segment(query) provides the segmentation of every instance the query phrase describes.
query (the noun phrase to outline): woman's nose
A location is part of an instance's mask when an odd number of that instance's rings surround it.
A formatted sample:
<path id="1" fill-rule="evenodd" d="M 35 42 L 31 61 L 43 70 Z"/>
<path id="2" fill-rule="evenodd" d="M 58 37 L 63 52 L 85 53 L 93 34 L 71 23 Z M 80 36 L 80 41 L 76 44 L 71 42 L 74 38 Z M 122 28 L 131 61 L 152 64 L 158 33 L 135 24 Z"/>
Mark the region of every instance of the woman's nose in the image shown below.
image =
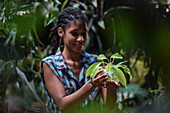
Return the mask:
<path id="1" fill-rule="evenodd" d="M 77 41 L 84 41 L 84 37 L 81 35 L 79 35 L 77 39 Z"/>

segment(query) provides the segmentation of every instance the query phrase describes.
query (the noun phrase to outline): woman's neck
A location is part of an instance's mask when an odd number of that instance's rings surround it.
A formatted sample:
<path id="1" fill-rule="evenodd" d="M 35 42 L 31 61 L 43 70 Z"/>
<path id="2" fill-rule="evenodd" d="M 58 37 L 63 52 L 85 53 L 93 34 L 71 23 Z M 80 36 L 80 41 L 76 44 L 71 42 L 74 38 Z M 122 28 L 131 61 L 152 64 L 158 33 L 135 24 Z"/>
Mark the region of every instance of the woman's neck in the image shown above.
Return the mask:
<path id="1" fill-rule="evenodd" d="M 80 62 L 81 58 L 81 53 L 75 53 L 71 51 L 64 49 L 62 53 L 63 56 L 65 60 L 67 60 L 75 62 Z"/>

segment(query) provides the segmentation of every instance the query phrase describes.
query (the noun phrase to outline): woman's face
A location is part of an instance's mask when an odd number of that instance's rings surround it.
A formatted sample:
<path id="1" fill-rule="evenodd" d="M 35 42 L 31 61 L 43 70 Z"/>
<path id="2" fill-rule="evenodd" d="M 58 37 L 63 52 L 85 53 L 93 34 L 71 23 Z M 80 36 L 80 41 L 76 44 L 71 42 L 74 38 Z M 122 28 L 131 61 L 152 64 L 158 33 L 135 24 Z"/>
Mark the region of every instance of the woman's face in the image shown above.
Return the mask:
<path id="1" fill-rule="evenodd" d="M 72 52 L 77 53 L 81 53 L 82 50 L 87 40 L 88 36 L 87 28 L 87 24 L 81 21 L 82 20 L 77 20 L 74 22 L 70 22 L 70 24 L 66 26 L 65 33 L 63 38 L 64 44 L 64 49 L 67 49 Z"/>

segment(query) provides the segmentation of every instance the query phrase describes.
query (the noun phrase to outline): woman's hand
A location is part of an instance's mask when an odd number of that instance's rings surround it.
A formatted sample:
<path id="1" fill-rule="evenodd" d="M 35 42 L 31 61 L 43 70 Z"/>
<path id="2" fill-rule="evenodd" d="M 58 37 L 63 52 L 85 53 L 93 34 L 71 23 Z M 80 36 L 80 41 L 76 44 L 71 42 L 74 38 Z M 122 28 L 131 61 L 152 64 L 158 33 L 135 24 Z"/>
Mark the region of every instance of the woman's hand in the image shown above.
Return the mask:
<path id="1" fill-rule="evenodd" d="M 101 87 L 101 86 L 104 86 L 108 79 L 107 73 L 102 74 L 103 73 L 103 70 L 99 70 L 98 73 L 95 75 L 94 80 L 92 81 L 92 79 L 91 79 L 91 82 L 93 84 L 93 86 L 95 86 L 95 87 Z M 102 75 L 100 75 L 101 73 Z M 92 75 L 91 78 L 92 78 Z M 99 75 L 100 75 L 100 76 Z"/>
<path id="2" fill-rule="evenodd" d="M 113 109 L 115 106 L 117 98 L 117 89 L 119 88 L 120 84 L 119 80 L 114 80 L 108 79 L 105 84 L 103 88 L 102 87 L 102 92 L 105 105 L 110 109 Z"/>
<path id="3" fill-rule="evenodd" d="M 115 89 L 119 88 L 120 84 L 120 81 L 118 80 L 107 80 L 106 83 L 106 87 L 110 90 L 117 90 Z"/>

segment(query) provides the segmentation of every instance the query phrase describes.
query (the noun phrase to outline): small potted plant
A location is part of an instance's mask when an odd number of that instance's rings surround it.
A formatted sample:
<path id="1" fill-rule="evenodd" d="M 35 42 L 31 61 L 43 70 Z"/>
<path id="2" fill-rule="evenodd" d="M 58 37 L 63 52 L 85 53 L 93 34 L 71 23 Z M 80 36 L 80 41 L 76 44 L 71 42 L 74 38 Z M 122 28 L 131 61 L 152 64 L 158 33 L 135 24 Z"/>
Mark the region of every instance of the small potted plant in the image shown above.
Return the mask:
<path id="1" fill-rule="evenodd" d="M 120 83 L 126 87 L 126 79 L 124 73 L 126 73 L 130 75 L 130 81 L 132 78 L 132 76 L 129 68 L 125 65 L 123 64 L 127 62 L 128 61 L 123 61 L 116 64 L 115 65 L 115 61 L 114 63 L 115 59 L 123 59 L 123 58 L 120 54 L 116 53 L 114 54 L 109 58 L 111 59 L 108 59 L 105 55 L 101 54 L 98 56 L 98 60 L 102 60 L 102 62 L 97 62 L 93 64 L 87 69 L 86 76 L 87 77 L 91 75 L 92 75 L 92 83 L 94 80 L 94 78 L 97 73 L 100 69 L 105 69 L 103 70 L 108 72 L 108 74 L 109 78 L 116 81 L 117 77 L 119 79 Z M 104 63 L 104 65 L 102 65 L 100 64 Z M 123 70 L 123 71 L 121 70 L 122 68 Z M 104 61 L 105 60 L 107 61 Z"/>

